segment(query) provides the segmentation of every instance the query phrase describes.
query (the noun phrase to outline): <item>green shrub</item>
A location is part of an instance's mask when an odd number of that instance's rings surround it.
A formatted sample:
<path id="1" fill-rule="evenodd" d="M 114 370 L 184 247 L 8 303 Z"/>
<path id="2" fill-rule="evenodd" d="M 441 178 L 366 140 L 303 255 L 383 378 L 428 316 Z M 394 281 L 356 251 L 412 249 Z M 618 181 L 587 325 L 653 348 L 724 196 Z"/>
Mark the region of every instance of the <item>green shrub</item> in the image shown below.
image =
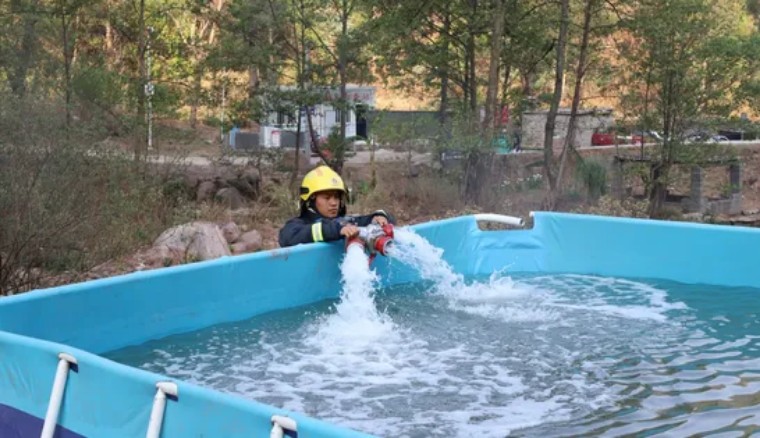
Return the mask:
<path id="1" fill-rule="evenodd" d="M 587 197 L 591 199 L 597 199 L 607 193 L 607 169 L 602 163 L 592 160 L 583 160 L 576 169 L 576 175 L 582 186 L 586 192 Z"/>
<path id="2" fill-rule="evenodd" d="M 0 295 L 19 292 L 40 286 L 32 272 L 82 271 L 129 252 L 149 242 L 165 228 L 188 218 L 190 212 L 178 181 L 165 179 L 156 168 L 134 160 L 128 156 L 99 147 L 98 126 L 79 124 L 66 128 L 61 108 L 48 102 L 20 101 L 9 96 L 0 96 L 0 228 Z"/>

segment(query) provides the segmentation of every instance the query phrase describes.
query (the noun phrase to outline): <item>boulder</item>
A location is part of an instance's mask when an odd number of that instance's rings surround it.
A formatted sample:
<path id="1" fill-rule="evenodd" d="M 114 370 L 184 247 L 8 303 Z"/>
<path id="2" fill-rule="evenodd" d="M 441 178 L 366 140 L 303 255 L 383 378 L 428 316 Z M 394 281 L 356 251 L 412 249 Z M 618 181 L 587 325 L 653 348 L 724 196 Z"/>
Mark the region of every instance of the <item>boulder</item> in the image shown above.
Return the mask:
<path id="1" fill-rule="evenodd" d="M 244 204 L 245 200 L 238 190 L 233 187 L 224 187 L 217 191 L 214 199 L 224 205 L 228 208 L 233 210 L 241 208 Z"/>
<path id="2" fill-rule="evenodd" d="M 259 195 L 260 191 L 261 177 L 259 172 L 255 167 L 247 166 L 246 168 L 240 171 L 233 177 L 229 177 L 225 180 L 225 184 L 238 190 L 239 193 L 250 199 L 256 199 Z"/>
<path id="3" fill-rule="evenodd" d="M 260 232 L 256 230 L 252 230 L 242 234 L 240 238 L 233 246 L 232 250 L 236 253 L 240 253 L 257 251 L 261 249 L 263 240 Z"/>
<path id="4" fill-rule="evenodd" d="M 242 233 L 238 225 L 234 222 L 228 222 L 221 227 L 222 234 L 223 234 L 227 242 L 230 244 L 237 242 L 240 238 Z"/>
<path id="5" fill-rule="evenodd" d="M 238 242 L 231 245 L 231 253 L 237 255 L 245 253 L 247 247 L 245 243 L 243 242 Z"/>
<path id="6" fill-rule="evenodd" d="M 216 192 L 216 185 L 212 180 L 201 181 L 196 190 L 196 200 L 199 202 L 204 202 L 213 199 L 214 195 Z"/>
<path id="7" fill-rule="evenodd" d="M 215 224 L 206 222 L 193 222 L 171 228 L 163 232 L 154 242 L 154 247 L 165 247 L 167 250 L 157 249 L 159 256 L 175 254 L 183 254 L 185 259 L 207 260 L 230 255 L 230 250 L 222 232 Z"/>
<path id="8" fill-rule="evenodd" d="M 142 261 L 142 264 L 152 267 L 170 266 L 182 262 L 185 255 L 185 251 L 180 251 L 177 247 L 172 248 L 164 245 L 157 245 L 159 246 L 154 246 L 138 254 L 138 259 Z"/>

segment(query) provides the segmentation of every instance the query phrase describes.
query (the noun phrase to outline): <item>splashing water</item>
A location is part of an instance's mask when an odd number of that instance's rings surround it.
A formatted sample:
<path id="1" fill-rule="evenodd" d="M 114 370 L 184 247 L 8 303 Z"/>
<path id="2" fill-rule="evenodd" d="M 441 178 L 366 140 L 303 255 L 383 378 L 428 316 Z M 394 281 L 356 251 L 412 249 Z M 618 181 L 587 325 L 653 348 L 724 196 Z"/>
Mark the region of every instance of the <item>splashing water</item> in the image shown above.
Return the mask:
<path id="1" fill-rule="evenodd" d="M 429 243 L 425 238 L 406 228 L 395 229 L 395 241 L 389 256 L 417 269 L 423 280 L 433 281 L 433 291 L 447 298 L 451 309 L 487 317 L 496 317 L 503 320 L 532 321 L 552 320 L 557 318 L 557 313 L 536 303 L 539 296 L 535 287 L 525 284 L 520 284 L 499 272 L 493 273 L 487 281 L 467 284 L 462 276 L 455 273 L 449 264 L 442 258 L 443 251 Z"/>
<path id="2" fill-rule="evenodd" d="M 413 231 L 406 228 L 396 228 L 394 232 L 394 245 L 388 250 L 388 256 L 398 260 L 417 269 L 422 279 L 432 281 L 438 289 L 453 289 L 463 284 L 463 277 L 455 273 L 442 257 L 444 251 L 434 246 Z"/>
<path id="3" fill-rule="evenodd" d="M 501 272 L 495 272 L 485 280 L 466 283 L 463 277 L 455 272 L 442 257 L 444 252 L 413 231 L 405 228 L 395 230 L 395 244 L 388 256 L 418 269 L 421 277 L 434 283 L 434 291 L 447 299 L 451 309 L 478 315 L 510 321 L 538 321 L 555 320 L 560 317 L 561 309 L 591 310 L 607 315 L 657 320 L 662 321 L 666 320 L 665 311 L 683 309 L 682 303 L 668 303 L 665 299 L 665 292 L 653 287 L 645 288 L 646 294 L 641 296 L 640 283 L 610 278 L 599 281 L 596 277 L 565 275 L 558 279 L 552 276 L 541 276 L 521 281 L 517 281 Z M 573 304 L 581 297 L 583 304 Z M 567 289 L 568 285 L 578 286 Z M 632 287 L 635 292 L 627 292 Z"/>
<path id="4" fill-rule="evenodd" d="M 376 352 L 382 344 L 399 342 L 399 331 L 389 317 L 377 310 L 374 299 L 374 290 L 378 279 L 376 273 L 370 269 L 368 257 L 361 246 L 351 244 L 347 249 L 341 268 L 343 287 L 340 297 L 340 302 L 334 306 L 335 313 L 322 318 L 313 329 L 313 335 L 307 339 L 306 343 L 319 349 L 326 359 L 337 357 L 341 360 L 347 360 L 352 356 L 366 354 L 372 351 Z M 353 357 L 362 362 L 361 357 Z"/>

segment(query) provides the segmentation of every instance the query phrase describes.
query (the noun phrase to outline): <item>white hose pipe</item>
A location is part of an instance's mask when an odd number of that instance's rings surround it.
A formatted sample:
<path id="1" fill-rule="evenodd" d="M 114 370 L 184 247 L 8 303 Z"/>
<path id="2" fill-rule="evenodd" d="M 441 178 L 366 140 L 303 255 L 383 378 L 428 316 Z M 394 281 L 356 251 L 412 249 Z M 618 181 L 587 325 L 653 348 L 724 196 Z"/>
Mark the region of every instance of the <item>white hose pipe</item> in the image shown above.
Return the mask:
<path id="1" fill-rule="evenodd" d="M 485 213 L 483 214 L 475 214 L 474 216 L 477 221 L 484 221 L 500 223 L 520 227 L 524 227 L 524 221 L 522 218 L 504 215 Z"/>
<path id="2" fill-rule="evenodd" d="M 270 438 L 283 438 L 286 430 L 297 431 L 297 426 L 296 421 L 291 418 L 283 416 L 275 415 L 270 418 L 273 426 L 270 434 Z"/>
<path id="3" fill-rule="evenodd" d="M 59 360 L 55 376 L 48 407 L 45 418 L 41 434 L 41 438 L 52 438 L 54 434 L 58 419 L 67 380 L 69 370 L 71 364 L 77 365 L 77 359 L 66 353 L 58 354 Z"/>
<path id="4" fill-rule="evenodd" d="M 154 400 L 149 422 L 146 438 L 158 438 L 160 434 L 162 426 L 166 402 L 166 396 L 169 395 L 174 397 L 178 397 L 178 388 L 177 383 L 162 381 L 156 383 L 157 391 Z"/>

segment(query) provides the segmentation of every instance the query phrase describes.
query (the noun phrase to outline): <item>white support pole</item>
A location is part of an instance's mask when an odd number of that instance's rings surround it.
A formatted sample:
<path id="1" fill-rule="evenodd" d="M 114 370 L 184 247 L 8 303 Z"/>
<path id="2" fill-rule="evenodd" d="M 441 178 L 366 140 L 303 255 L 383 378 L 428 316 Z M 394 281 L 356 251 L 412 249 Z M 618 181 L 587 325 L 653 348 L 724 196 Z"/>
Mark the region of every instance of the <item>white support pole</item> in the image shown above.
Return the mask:
<path id="1" fill-rule="evenodd" d="M 71 364 L 77 365 L 77 360 L 72 356 L 66 353 L 58 354 L 59 360 L 51 394 L 41 434 L 41 438 L 52 438 L 54 434 L 58 419 L 66 384 L 69 370 Z"/>
<path id="2" fill-rule="evenodd" d="M 487 214 L 475 214 L 474 216 L 477 221 L 484 221 L 501 223 L 518 227 L 524 227 L 524 222 L 522 218 L 510 216 L 495 214 Z"/>
<path id="3" fill-rule="evenodd" d="M 291 418 L 283 416 L 275 415 L 271 417 L 271 422 L 273 426 L 270 434 L 270 438 L 283 438 L 286 430 L 293 431 L 297 431 L 297 425 L 296 421 Z"/>
<path id="4" fill-rule="evenodd" d="M 160 434 L 162 426 L 166 402 L 166 396 L 169 395 L 174 397 L 178 397 L 178 388 L 176 383 L 163 381 L 156 383 L 157 391 L 154 400 L 147 432 L 146 434 L 146 438 L 158 438 Z"/>

